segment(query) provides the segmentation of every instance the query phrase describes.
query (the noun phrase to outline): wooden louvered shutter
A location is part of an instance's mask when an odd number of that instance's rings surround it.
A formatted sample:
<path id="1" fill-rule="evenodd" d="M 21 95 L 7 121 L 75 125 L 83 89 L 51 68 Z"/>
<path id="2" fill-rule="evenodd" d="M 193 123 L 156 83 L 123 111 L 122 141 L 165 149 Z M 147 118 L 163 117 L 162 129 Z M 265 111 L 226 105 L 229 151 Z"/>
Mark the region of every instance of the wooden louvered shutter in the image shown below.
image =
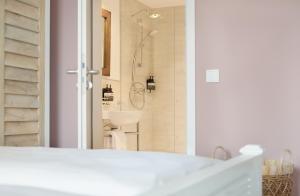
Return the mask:
<path id="1" fill-rule="evenodd" d="M 0 0 L 0 145 L 9 146 L 35 146 L 43 144 L 44 92 L 44 12 L 44 0 Z"/>

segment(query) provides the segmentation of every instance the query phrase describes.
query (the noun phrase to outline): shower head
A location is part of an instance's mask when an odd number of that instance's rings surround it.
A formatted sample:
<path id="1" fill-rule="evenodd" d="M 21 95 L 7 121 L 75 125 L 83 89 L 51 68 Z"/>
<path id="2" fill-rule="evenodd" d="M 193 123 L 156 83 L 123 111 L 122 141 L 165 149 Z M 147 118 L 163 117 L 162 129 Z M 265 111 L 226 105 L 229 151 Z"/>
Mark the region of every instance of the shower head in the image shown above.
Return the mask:
<path id="1" fill-rule="evenodd" d="M 151 31 L 140 41 L 135 50 L 134 55 L 134 59 L 136 55 L 138 49 L 143 47 L 145 42 L 148 38 L 154 37 L 158 32 L 157 30 L 153 30 Z"/>
<path id="2" fill-rule="evenodd" d="M 139 45 L 142 46 L 147 39 L 151 37 L 153 37 L 159 32 L 156 30 L 151 30 L 143 39 L 140 43 Z"/>
<path id="3" fill-rule="evenodd" d="M 133 57 L 134 60 L 136 57 L 137 52 L 139 48 L 143 48 L 144 44 L 147 39 L 155 36 L 158 32 L 157 30 L 151 30 L 139 43 L 136 47 L 135 50 Z"/>

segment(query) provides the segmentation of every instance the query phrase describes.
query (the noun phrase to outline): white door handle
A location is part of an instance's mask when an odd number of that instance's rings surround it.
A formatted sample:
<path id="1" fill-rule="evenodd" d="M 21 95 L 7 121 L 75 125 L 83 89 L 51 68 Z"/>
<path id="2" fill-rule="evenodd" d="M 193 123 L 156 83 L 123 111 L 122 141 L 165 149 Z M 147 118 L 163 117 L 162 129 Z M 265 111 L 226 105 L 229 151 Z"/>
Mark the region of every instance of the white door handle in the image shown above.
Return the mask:
<path id="1" fill-rule="evenodd" d="M 78 70 L 67 70 L 67 72 L 65 73 L 70 74 L 77 74 L 78 72 Z"/>
<path id="2" fill-rule="evenodd" d="M 91 81 L 87 81 L 86 89 L 88 90 L 93 88 L 93 83 Z"/>
<path id="3" fill-rule="evenodd" d="M 87 73 L 87 75 L 98 75 L 100 73 L 99 70 L 88 70 Z"/>
<path id="4" fill-rule="evenodd" d="M 100 73 L 99 70 L 89 70 L 88 72 L 87 70 L 87 75 L 98 75 Z M 67 72 L 65 73 L 70 74 L 77 74 L 78 72 L 78 70 L 67 70 Z"/>

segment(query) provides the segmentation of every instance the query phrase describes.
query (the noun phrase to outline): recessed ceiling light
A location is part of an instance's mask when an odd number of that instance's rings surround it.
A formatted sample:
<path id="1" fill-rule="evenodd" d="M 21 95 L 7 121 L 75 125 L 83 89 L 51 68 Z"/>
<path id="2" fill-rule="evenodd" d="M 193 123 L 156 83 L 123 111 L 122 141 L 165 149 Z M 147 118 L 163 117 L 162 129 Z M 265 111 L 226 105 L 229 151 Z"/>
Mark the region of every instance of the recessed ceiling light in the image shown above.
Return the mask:
<path id="1" fill-rule="evenodd" d="M 158 13 L 151 13 L 149 16 L 150 18 L 155 19 L 159 18 L 160 16 L 160 14 Z"/>

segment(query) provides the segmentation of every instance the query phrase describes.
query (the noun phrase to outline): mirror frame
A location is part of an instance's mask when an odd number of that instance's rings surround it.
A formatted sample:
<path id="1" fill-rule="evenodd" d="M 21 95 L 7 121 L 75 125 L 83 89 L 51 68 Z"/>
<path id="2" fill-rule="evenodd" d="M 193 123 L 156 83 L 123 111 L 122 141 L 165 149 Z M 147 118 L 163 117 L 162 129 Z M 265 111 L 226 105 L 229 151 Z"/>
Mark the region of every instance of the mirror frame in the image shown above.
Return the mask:
<path id="1" fill-rule="evenodd" d="M 105 76 L 110 76 L 111 58 L 111 12 L 105 9 L 102 9 L 103 25 L 104 29 L 103 30 L 104 33 L 103 38 L 104 36 L 103 43 L 103 62 L 102 75 Z"/>

